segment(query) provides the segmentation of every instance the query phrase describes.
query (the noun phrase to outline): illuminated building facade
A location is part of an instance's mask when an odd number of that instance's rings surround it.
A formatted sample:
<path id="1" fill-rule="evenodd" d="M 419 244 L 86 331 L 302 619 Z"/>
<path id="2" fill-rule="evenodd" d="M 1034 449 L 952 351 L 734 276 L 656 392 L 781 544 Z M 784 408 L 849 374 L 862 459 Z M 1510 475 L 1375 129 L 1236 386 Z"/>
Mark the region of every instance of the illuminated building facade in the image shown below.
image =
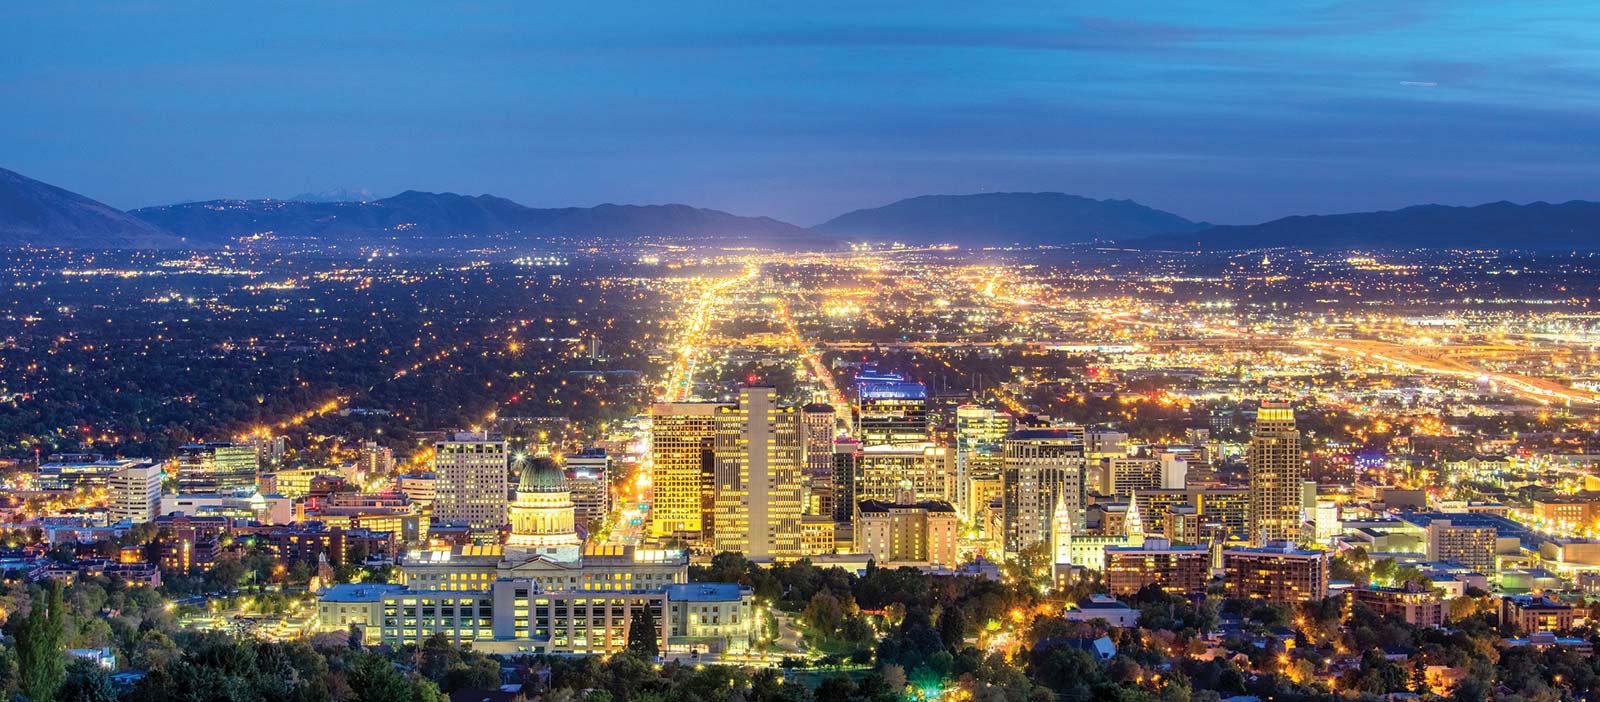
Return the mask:
<path id="1" fill-rule="evenodd" d="M 256 448 L 247 444 L 218 443 L 182 445 L 178 451 L 178 492 L 183 493 L 224 493 L 256 489 L 259 455 Z"/>
<path id="2" fill-rule="evenodd" d="M 802 448 L 800 412 L 777 405 L 776 389 L 768 387 L 742 387 L 737 407 L 723 407 L 717 412 L 714 451 L 715 551 L 737 551 L 756 561 L 793 559 L 801 557 L 802 477 Z"/>
<path id="3" fill-rule="evenodd" d="M 864 371 L 856 377 L 858 408 L 856 435 L 865 447 L 884 445 L 918 445 L 929 442 L 929 418 L 926 388 L 922 383 L 905 380 L 901 375 Z"/>
<path id="4" fill-rule="evenodd" d="M 1077 520 L 1081 520 L 1084 503 L 1084 448 L 1080 433 L 1062 429 L 1028 429 L 1015 432 L 1004 441 L 1005 462 L 1002 474 L 1005 534 L 1004 545 L 1006 553 L 1016 553 L 1027 547 L 1050 540 L 1052 531 L 1053 507 L 1060 498 Z M 1081 524 L 1074 524 L 1074 533 L 1081 532 Z"/>
<path id="5" fill-rule="evenodd" d="M 1288 604 L 1324 599 L 1328 593 L 1328 553 L 1324 551 L 1295 549 L 1290 541 L 1272 543 L 1264 547 L 1244 547 L 1224 549 L 1222 555 L 1225 588 L 1228 597 L 1263 600 L 1277 603 Z"/>
<path id="6" fill-rule="evenodd" d="M 649 532 L 654 537 L 677 537 L 688 540 L 700 540 L 712 527 L 712 511 L 703 498 L 706 494 L 704 484 L 714 471 L 714 444 L 716 433 L 716 413 L 728 405 L 713 403 L 657 403 L 651 407 L 650 449 L 654 500 L 651 510 Z"/>
<path id="7" fill-rule="evenodd" d="M 1248 449 L 1250 520 L 1249 537 L 1256 546 L 1272 541 L 1293 541 L 1299 539 L 1303 517 L 1302 484 L 1305 478 L 1305 468 L 1301 453 L 1301 436 L 1295 425 L 1293 409 L 1287 402 L 1263 401 L 1260 407 Z"/>
<path id="8" fill-rule="evenodd" d="M 433 522 L 463 525 L 475 531 L 499 530 L 507 521 L 507 507 L 509 491 L 509 457 L 505 440 L 498 436 L 480 432 L 456 432 L 435 444 L 433 461 L 436 478 Z"/>

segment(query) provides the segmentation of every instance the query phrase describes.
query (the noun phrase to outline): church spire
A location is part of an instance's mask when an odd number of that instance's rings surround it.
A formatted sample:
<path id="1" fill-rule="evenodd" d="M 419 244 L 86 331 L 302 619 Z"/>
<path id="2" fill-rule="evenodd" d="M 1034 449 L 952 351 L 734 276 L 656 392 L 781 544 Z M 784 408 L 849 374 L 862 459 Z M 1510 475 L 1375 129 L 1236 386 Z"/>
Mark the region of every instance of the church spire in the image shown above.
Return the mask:
<path id="1" fill-rule="evenodd" d="M 1129 545 L 1142 545 L 1145 537 L 1144 527 L 1142 517 L 1138 508 L 1136 493 L 1130 495 L 1129 506 L 1125 520 L 1125 530 Z"/>
<path id="2" fill-rule="evenodd" d="M 1071 551 L 1072 533 L 1074 529 L 1075 516 L 1066 501 L 1066 490 L 1060 490 L 1052 514 L 1052 554 L 1054 564 L 1061 565 L 1071 563 Z"/>

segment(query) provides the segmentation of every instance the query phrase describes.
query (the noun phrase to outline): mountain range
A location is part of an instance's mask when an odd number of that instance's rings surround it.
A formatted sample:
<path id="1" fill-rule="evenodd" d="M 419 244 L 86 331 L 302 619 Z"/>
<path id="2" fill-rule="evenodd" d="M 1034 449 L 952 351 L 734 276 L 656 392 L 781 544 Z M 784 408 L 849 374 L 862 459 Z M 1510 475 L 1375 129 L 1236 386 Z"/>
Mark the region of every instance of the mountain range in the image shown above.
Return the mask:
<path id="1" fill-rule="evenodd" d="M 294 201 L 311 202 L 361 202 L 382 199 L 363 188 L 344 188 L 340 187 L 317 192 L 306 192 L 298 194 L 287 199 Z"/>
<path id="2" fill-rule="evenodd" d="M 816 231 L 849 239 L 879 239 L 956 242 L 974 246 L 1019 244 L 1036 245 L 1136 239 L 1205 229 L 1208 225 L 1128 200 L 1099 200 L 1059 193 L 1012 192 L 963 195 L 930 195 L 901 200 L 882 207 L 852 211 L 813 227 Z"/>
<path id="3" fill-rule="evenodd" d="M 65 246 L 79 248 L 170 248 L 184 246 L 182 239 L 157 226 L 81 195 L 0 168 L 0 246 Z"/>
<path id="4" fill-rule="evenodd" d="M 769 247 L 786 250 L 835 248 L 845 241 L 896 241 L 913 244 L 952 243 L 968 247 L 1105 244 L 1129 248 L 1218 251 L 1270 247 L 1321 249 L 1370 248 L 1483 248 L 1541 250 L 1600 250 L 1600 203 L 1584 201 L 1520 204 L 1499 202 L 1469 207 L 1423 205 L 1388 211 L 1288 217 L 1254 225 L 1210 225 L 1127 200 L 1100 200 L 1058 193 L 997 193 L 922 196 L 844 214 L 808 229 L 767 217 L 753 217 L 679 204 L 533 208 L 497 196 L 409 191 L 376 200 L 364 191 L 330 191 L 292 199 L 218 200 L 149 207 L 123 212 L 86 197 L 0 168 L 0 246 L 48 246 L 91 249 L 134 248 L 215 248 L 249 240 L 310 242 L 329 247 L 380 245 L 429 252 L 537 242 L 554 238 L 631 240 L 644 238 Z"/>
<path id="5" fill-rule="evenodd" d="M 509 243 L 552 237 L 613 238 L 664 237 L 678 239 L 701 237 L 728 241 L 759 242 L 805 241 L 819 238 L 812 231 L 765 217 L 743 217 L 716 210 L 674 204 L 645 206 L 605 204 L 586 208 L 530 208 L 507 199 L 488 195 L 475 196 L 407 191 L 391 197 L 367 201 L 220 200 L 143 208 L 129 212 L 135 217 L 189 239 L 218 245 L 245 237 L 265 234 L 280 239 L 350 244 L 421 244 L 431 250 L 431 243 L 446 239 L 487 240 Z"/>
<path id="6" fill-rule="evenodd" d="M 1600 250 L 1600 202 L 1583 201 L 1519 204 L 1503 201 L 1472 206 L 1417 205 L 1396 210 L 1324 215 L 1293 216 L 1253 225 L 1215 226 L 1193 232 L 1156 237 L 1138 243 L 1143 247 L 1182 250 L 1227 250 L 1285 246 L 1315 249 L 1379 248 L 1400 249 L 1510 249 L 1551 251 Z"/>

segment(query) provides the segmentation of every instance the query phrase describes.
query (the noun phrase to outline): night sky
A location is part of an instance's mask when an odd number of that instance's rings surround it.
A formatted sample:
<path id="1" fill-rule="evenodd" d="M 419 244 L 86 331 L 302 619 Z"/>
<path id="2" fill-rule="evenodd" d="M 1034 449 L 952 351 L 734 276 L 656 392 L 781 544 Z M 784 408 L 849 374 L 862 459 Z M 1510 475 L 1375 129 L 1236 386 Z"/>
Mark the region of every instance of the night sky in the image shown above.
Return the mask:
<path id="1" fill-rule="evenodd" d="M 680 202 L 813 224 L 846 210 L 919 194 L 1052 189 L 1093 197 L 1130 198 L 1195 219 L 1232 223 L 1303 213 L 1389 208 L 1418 203 L 1600 199 L 1600 3 L 1389 0 L 1378 2 L 1148 2 L 424 3 L 418 2 L 176 3 L 128 1 L 0 4 L 0 165 L 123 207 L 222 197 L 277 197 L 342 187 L 388 195 L 406 189 L 499 194 L 533 206 Z"/>

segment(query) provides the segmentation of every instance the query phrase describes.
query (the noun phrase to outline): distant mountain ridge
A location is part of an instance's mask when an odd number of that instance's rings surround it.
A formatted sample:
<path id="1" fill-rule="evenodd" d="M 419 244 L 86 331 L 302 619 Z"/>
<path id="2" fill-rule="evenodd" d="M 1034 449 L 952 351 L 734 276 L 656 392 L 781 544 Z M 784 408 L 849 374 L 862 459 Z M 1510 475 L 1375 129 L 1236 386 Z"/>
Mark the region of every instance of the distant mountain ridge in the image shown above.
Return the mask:
<path id="1" fill-rule="evenodd" d="M 1418 205 L 1395 210 L 1340 214 L 1292 216 L 1254 225 L 1215 226 L 1194 232 L 1153 237 L 1132 244 L 1136 247 L 1210 251 L 1284 246 L 1323 250 L 1356 248 L 1445 249 L 1600 250 L 1600 202 L 1575 200 L 1563 203 L 1536 202 L 1523 205 L 1502 201 L 1474 206 Z"/>
<path id="2" fill-rule="evenodd" d="M 1213 251 L 1281 247 L 1327 250 L 1358 248 L 1419 249 L 1600 250 L 1600 202 L 1529 203 L 1494 202 L 1475 206 L 1421 205 L 1385 211 L 1287 217 L 1259 224 L 1212 226 L 1126 200 L 1098 200 L 1057 193 L 997 193 L 923 196 L 847 213 L 809 230 L 768 217 L 750 217 L 684 205 L 599 205 L 592 207 L 531 208 L 502 197 L 408 191 L 386 198 L 367 200 L 213 200 L 120 211 L 89 198 L 0 168 L 0 245 L 100 249 L 127 248 L 214 248 L 258 236 L 333 246 L 388 244 L 403 250 L 437 252 L 537 242 L 550 237 L 635 239 L 646 237 L 792 250 L 833 248 L 843 239 L 895 240 L 910 243 L 951 243 L 973 248 L 1019 244 L 1027 246 L 1105 242 L 1128 248 Z"/>
<path id="3" fill-rule="evenodd" d="M 585 238 L 632 238 L 652 236 L 679 238 L 704 237 L 724 240 L 797 244 L 819 239 L 812 231 L 766 217 L 744 217 L 717 210 L 680 205 L 599 205 L 594 207 L 531 208 L 501 197 L 407 191 L 388 198 L 358 202 L 322 202 L 271 200 L 222 200 L 143 208 L 131 212 L 134 216 L 194 240 L 222 244 L 239 238 L 268 233 L 280 239 L 304 239 L 338 243 L 374 243 L 492 236 L 507 242 L 559 236 Z"/>
<path id="4" fill-rule="evenodd" d="M 380 199 L 380 198 L 364 188 L 335 188 L 318 192 L 307 192 L 301 193 L 287 199 L 292 201 L 313 202 L 362 202 Z"/>
<path id="5" fill-rule="evenodd" d="M 104 204 L 73 192 L 26 177 L 0 167 L 0 246 L 28 246 L 107 249 L 116 248 L 162 248 L 183 246 L 182 240 L 158 227 Z"/>
<path id="6" fill-rule="evenodd" d="M 1051 192 L 1010 192 L 963 195 L 932 195 L 908 198 L 881 207 L 851 211 L 814 227 L 818 232 L 848 238 L 886 239 L 920 243 L 955 243 L 975 246 L 1016 244 L 1031 245 L 1069 244 L 1096 241 L 1122 241 L 1172 233 L 1196 231 L 1208 225 L 1128 200 L 1102 200 Z"/>

